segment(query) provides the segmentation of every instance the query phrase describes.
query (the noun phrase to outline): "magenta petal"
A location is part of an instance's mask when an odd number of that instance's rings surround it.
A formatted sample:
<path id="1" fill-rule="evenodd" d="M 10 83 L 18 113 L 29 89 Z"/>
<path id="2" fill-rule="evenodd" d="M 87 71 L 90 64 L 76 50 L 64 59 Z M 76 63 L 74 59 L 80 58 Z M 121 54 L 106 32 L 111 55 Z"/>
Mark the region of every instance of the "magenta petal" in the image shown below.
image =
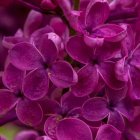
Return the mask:
<path id="1" fill-rule="evenodd" d="M 18 100 L 15 96 L 14 93 L 11 92 L 7 90 L 1 89 L 0 90 L 0 115 L 3 115 L 13 108 L 16 104 Z"/>
<path id="2" fill-rule="evenodd" d="M 112 140 L 113 137 L 113 140 L 121 140 L 121 132 L 111 125 L 107 125 L 109 124 L 105 125 L 102 125 L 99 129 L 97 133 L 96 139 L 94 140 Z"/>
<path id="3" fill-rule="evenodd" d="M 50 137 L 54 140 L 56 139 L 56 129 L 59 121 L 62 119 L 61 116 L 57 115 L 52 115 L 49 117 L 48 118 L 45 122 L 44 127 L 44 131 L 46 134 L 46 135 Z"/>
<path id="4" fill-rule="evenodd" d="M 92 133 L 88 125 L 82 121 L 78 119 L 70 118 L 66 119 L 64 119 L 58 123 L 58 125 L 56 131 L 56 135 L 58 140 L 92 140 Z"/>
<path id="5" fill-rule="evenodd" d="M 16 92 L 20 91 L 22 88 L 22 84 L 25 73 L 25 72 L 19 69 L 18 69 L 11 64 L 7 64 L 9 65 L 5 68 L 5 70 L 3 74 L 3 82 L 6 87 Z"/>
<path id="6" fill-rule="evenodd" d="M 140 70 L 135 68 L 136 67 L 131 66 L 130 71 L 130 78 L 132 79 L 130 79 L 132 83 L 131 87 L 132 85 L 131 89 L 132 88 L 131 94 L 134 99 L 140 99 L 140 91 L 139 93 L 140 89 Z"/>
<path id="7" fill-rule="evenodd" d="M 12 36 L 7 36 L 9 37 L 4 37 L 2 41 L 2 45 L 7 48 L 10 49 L 15 45 L 18 43 L 19 43 L 27 41 L 28 40 L 22 37 Z"/>
<path id="8" fill-rule="evenodd" d="M 72 85 L 76 84 L 77 80 L 78 82 L 78 77 L 76 72 L 74 70 L 70 64 L 65 61 L 58 61 L 54 63 L 53 64 L 49 69 L 48 72 L 49 77 L 53 84 L 57 86 L 58 87 L 67 88 L 65 87 L 70 87 Z"/>
<path id="9" fill-rule="evenodd" d="M 132 101 L 129 99 L 126 98 L 124 99 L 118 103 L 117 107 L 116 108 L 117 111 L 121 113 L 119 114 L 121 114 L 127 118 L 129 120 L 133 120 L 134 116 L 134 109 Z"/>
<path id="10" fill-rule="evenodd" d="M 53 31 L 52 27 L 51 27 L 47 25 L 45 27 L 41 28 L 40 28 L 33 33 L 30 38 L 31 43 L 32 43 L 38 48 L 39 48 L 42 38 L 43 35 L 47 33 L 53 32 Z"/>
<path id="11" fill-rule="evenodd" d="M 11 63 L 18 68 L 24 70 L 31 70 L 36 68 L 41 67 L 41 63 L 43 63 L 42 57 L 41 56 L 37 49 L 35 47 L 28 43 L 20 43 L 16 44 L 9 52 L 9 55 Z"/>
<path id="12" fill-rule="evenodd" d="M 93 92 L 93 90 L 94 92 L 96 88 L 98 83 L 99 75 L 95 67 L 88 65 L 85 66 L 78 71 L 78 81 L 75 85 L 71 87 L 71 90 L 74 95 L 78 97 L 86 96 Z"/>
<path id="13" fill-rule="evenodd" d="M 53 19 L 52 17 L 50 24 L 52 28 L 53 26 L 53 28 L 55 32 L 56 33 L 61 37 L 67 40 L 69 36 L 69 30 L 67 26 L 63 21 L 61 18 L 55 17 Z"/>
<path id="14" fill-rule="evenodd" d="M 39 49 L 45 59 L 46 63 L 49 64 L 50 64 L 57 59 L 59 50 L 58 49 L 54 42 L 53 42 L 50 37 L 50 39 L 48 38 L 48 34 L 47 34 L 43 35 L 43 36 L 40 43 Z"/>
<path id="15" fill-rule="evenodd" d="M 128 68 L 125 63 L 126 63 L 126 58 L 125 57 L 116 62 L 115 69 L 116 77 L 118 80 L 125 81 L 127 82 L 129 78 Z"/>
<path id="16" fill-rule="evenodd" d="M 39 28 L 42 22 L 43 16 L 41 13 L 37 12 L 32 10 L 29 14 L 26 21 L 24 25 L 24 33 L 25 37 L 29 37 L 35 30 Z"/>
<path id="17" fill-rule="evenodd" d="M 123 131 L 125 127 L 125 123 L 123 118 L 121 114 L 116 111 L 112 112 L 110 112 L 108 118 L 108 124 L 112 125 L 118 129 L 118 130 Z"/>
<path id="18" fill-rule="evenodd" d="M 104 24 L 106 25 L 102 25 L 95 29 L 94 29 L 92 34 L 97 37 L 104 38 L 106 41 L 115 42 L 121 41 L 126 35 L 126 30 L 119 26 L 114 24 Z"/>
<path id="19" fill-rule="evenodd" d="M 135 45 L 135 36 L 134 31 L 133 31 L 131 26 L 129 25 L 127 25 L 127 33 L 126 37 L 122 40 L 122 47 L 123 55 L 127 55 L 134 49 Z"/>
<path id="20" fill-rule="evenodd" d="M 50 137 L 46 136 L 41 136 L 36 139 L 37 140 L 52 140 Z"/>
<path id="21" fill-rule="evenodd" d="M 24 100 L 20 100 L 17 105 L 16 107 L 16 111 L 18 119 L 23 123 L 27 125 L 34 126 L 40 123 L 43 117 L 43 112 L 39 104 L 35 102 L 25 99 Z"/>
<path id="22" fill-rule="evenodd" d="M 73 92 L 67 92 L 69 93 L 65 93 L 61 98 L 61 105 L 64 113 L 65 112 L 66 112 L 78 107 L 81 107 L 83 104 L 88 98 L 87 96 L 85 97 L 76 97 L 71 93 Z"/>
<path id="23" fill-rule="evenodd" d="M 38 138 L 38 133 L 36 131 L 30 130 L 26 130 L 28 131 L 22 131 L 17 134 L 15 138 L 15 140 L 36 140 L 37 136 Z"/>
<path id="24" fill-rule="evenodd" d="M 23 92 L 25 96 L 31 100 L 37 100 L 43 98 L 47 93 L 49 86 L 49 81 L 47 72 L 43 69 L 37 69 L 33 71 L 32 71 L 25 77 L 23 85 Z"/>
<path id="25" fill-rule="evenodd" d="M 94 28 L 99 25 L 103 24 L 107 19 L 109 15 L 109 6 L 107 0 L 93 0 L 95 1 L 91 1 L 88 5 L 86 13 L 86 26 L 89 27 Z"/>
<path id="26" fill-rule="evenodd" d="M 130 61 L 130 65 L 132 65 L 139 69 L 140 69 L 140 59 L 139 61 L 140 53 L 140 43 L 133 52 L 133 53 L 132 57 Z"/>
<path id="27" fill-rule="evenodd" d="M 57 101 L 53 100 L 46 98 L 48 99 L 43 99 L 39 101 L 39 105 L 40 104 L 44 114 L 46 115 L 55 114 L 59 114 L 61 112 L 61 108 L 59 103 Z"/>
<path id="28" fill-rule="evenodd" d="M 82 108 L 82 113 L 84 118 L 90 121 L 99 121 L 105 118 L 109 113 L 109 109 L 107 107 L 108 105 L 106 99 L 101 97 L 94 97 L 96 98 L 92 98 L 86 101 L 84 104 Z"/>
<path id="29" fill-rule="evenodd" d="M 105 63 L 101 63 L 99 68 L 98 69 L 99 72 L 101 76 L 105 82 L 110 88 L 115 89 L 120 89 L 124 87 L 125 86 L 125 82 L 120 81 L 116 78 L 115 71 L 115 63 L 111 62 L 103 62 Z"/>
<path id="30" fill-rule="evenodd" d="M 68 42 L 66 48 L 66 49 L 68 53 L 73 59 L 77 61 L 85 64 L 89 62 L 91 57 L 92 57 L 92 49 L 87 46 L 84 42 L 83 38 L 79 36 L 73 36 L 75 37 L 71 37 Z"/>

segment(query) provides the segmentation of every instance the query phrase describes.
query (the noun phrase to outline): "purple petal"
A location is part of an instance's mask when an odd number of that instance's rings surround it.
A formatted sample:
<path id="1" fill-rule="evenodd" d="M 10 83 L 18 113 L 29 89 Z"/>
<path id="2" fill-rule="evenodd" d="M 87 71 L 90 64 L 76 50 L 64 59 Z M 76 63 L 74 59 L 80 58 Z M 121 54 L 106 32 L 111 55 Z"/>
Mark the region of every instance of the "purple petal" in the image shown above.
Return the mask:
<path id="1" fill-rule="evenodd" d="M 35 47 L 28 43 L 20 43 L 16 44 L 9 52 L 9 55 L 11 63 L 18 68 L 24 70 L 31 70 L 42 66 L 41 63 L 43 63 L 42 57 L 41 56 L 37 49 Z"/>
<path id="2" fill-rule="evenodd" d="M 47 94 L 49 86 L 49 81 L 47 73 L 44 69 L 37 69 L 33 71 L 32 71 L 25 77 L 23 85 L 23 92 L 25 96 L 31 100 L 37 100 L 42 98 Z"/>
<path id="3" fill-rule="evenodd" d="M 123 54 L 126 55 L 127 55 L 134 49 L 135 45 L 135 36 L 131 26 L 129 25 L 127 25 L 127 33 L 126 37 L 122 40 L 122 44 Z"/>
<path id="4" fill-rule="evenodd" d="M 93 0 L 95 1 L 91 1 L 88 5 L 86 13 L 86 26 L 91 28 L 95 28 L 95 27 L 104 23 L 107 19 L 109 15 L 109 6 L 107 0 Z"/>
<path id="5" fill-rule="evenodd" d="M 30 38 L 31 43 L 35 44 L 36 47 L 39 48 L 41 40 L 42 40 L 42 36 L 47 33 L 53 32 L 53 31 L 52 27 L 51 27 L 47 25 L 45 26 L 46 27 L 40 28 L 33 33 Z"/>
<path id="6" fill-rule="evenodd" d="M 126 64 L 126 58 L 125 57 L 116 62 L 115 69 L 116 77 L 118 80 L 125 81 L 127 82 L 129 78 L 129 72 L 128 74 L 129 70 L 128 72 L 128 66 Z"/>
<path id="7" fill-rule="evenodd" d="M 130 76 L 131 80 L 130 78 L 131 82 L 132 86 L 131 84 L 132 88 L 131 86 L 132 89 L 131 94 L 134 99 L 140 99 L 140 91 L 139 93 L 140 89 L 140 81 L 139 83 L 140 79 L 140 73 L 139 69 L 134 68 L 136 67 L 131 66 L 130 70 L 130 74 L 131 78 Z"/>
<path id="8" fill-rule="evenodd" d="M 40 100 L 39 103 L 40 104 L 44 114 L 46 115 L 53 114 L 59 114 L 61 112 L 61 108 L 59 103 L 57 101 L 53 100 L 47 98 L 47 99 Z"/>
<path id="9" fill-rule="evenodd" d="M 99 76 L 97 71 L 95 67 L 88 65 L 85 66 L 78 71 L 78 83 L 77 83 L 73 86 L 71 88 L 72 93 L 76 96 L 79 97 L 86 96 L 93 92 L 96 88 L 98 83 Z"/>
<path id="10" fill-rule="evenodd" d="M 42 36 L 42 39 L 40 43 L 39 49 L 43 56 L 44 56 L 45 60 L 48 65 L 55 61 L 57 59 L 58 55 L 58 51 L 59 51 L 57 47 L 52 40 L 48 38 L 48 34 L 46 34 Z"/>
<path id="11" fill-rule="evenodd" d="M 66 48 L 66 49 L 68 53 L 73 59 L 77 61 L 85 64 L 89 62 L 91 57 L 92 57 L 92 49 L 88 47 L 87 46 L 84 42 L 83 38 L 78 36 L 73 36 L 75 37 L 71 37 L 68 42 Z"/>
<path id="12" fill-rule="evenodd" d="M 59 121 L 62 119 L 61 116 L 57 115 L 53 115 L 49 117 L 46 121 L 44 125 L 44 131 L 46 135 L 55 140 L 56 138 L 56 129 Z"/>
<path id="13" fill-rule="evenodd" d="M 26 21 L 24 25 L 24 33 L 25 37 L 29 37 L 35 30 L 39 28 L 42 22 L 43 16 L 41 13 L 37 12 L 32 10 L 29 14 Z"/>
<path id="14" fill-rule="evenodd" d="M 16 105 L 18 100 L 15 96 L 14 93 L 13 93 L 9 91 L 4 89 L 0 89 L 0 115 L 3 115 L 9 111 Z"/>
<path id="15" fill-rule="evenodd" d="M 99 129 L 97 133 L 96 140 L 112 140 L 113 137 L 113 140 L 121 140 L 121 132 L 114 127 L 110 125 L 106 124 L 107 125 L 102 125 Z"/>
<path id="16" fill-rule="evenodd" d="M 30 130 L 25 130 L 27 131 L 22 131 L 17 134 L 15 138 L 15 140 L 36 140 L 37 136 L 38 138 L 38 133 L 36 131 Z"/>
<path id="17" fill-rule="evenodd" d="M 107 102 L 105 98 L 97 97 L 93 98 L 92 98 L 86 101 L 83 106 L 82 109 L 82 113 L 84 118 L 90 121 L 99 121 L 105 118 L 105 116 L 106 118 L 109 112 L 109 109 L 106 107 L 108 106 Z"/>
<path id="18" fill-rule="evenodd" d="M 78 77 L 76 72 L 74 70 L 70 64 L 65 61 L 58 61 L 54 63 L 49 69 L 48 73 L 49 77 L 53 84 L 57 86 L 58 87 L 67 88 L 65 87 L 70 87 L 72 85 L 76 84 L 77 80 L 78 82 Z"/>
<path id="19" fill-rule="evenodd" d="M 109 102 L 117 103 L 126 97 L 128 91 L 128 87 L 126 85 L 125 87 L 119 90 L 115 90 L 108 88 L 106 88 L 106 92 Z"/>
<path id="20" fill-rule="evenodd" d="M 120 89 L 124 87 L 125 86 L 125 82 L 120 81 L 116 78 L 115 73 L 115 63 L 111 62 L 104 62 L 106 63 L 101 63 L 99 68 L 98 69 L 99 72 L 101 76 L 105 82 L 110 88 L 115 89 Z"/>
<path id="21" fill-rule="evenodd" d="M 5 137 L 0 135 L 0 139 L 3 140 L 7 140 Z"/>
<path id="22" fill-rule="evenodd" d="M 121 113 L 119 114 L 121 114 L 127 118 L 129 120 L 133 120 L 134 116 L 134 107 L 132 101 L 129 99 L 126 98 L 124 99 L 118 103 L 117 107 L 116 108 L 117 111 Z"/>
<path id="23" fill-rule="evenodd" d="M 25 42 L 28 40 L 22 37 L 10 36 L 7 37 L 4 37 L 2 41 L 2 45 L 7 48 L 10 49 L 13 47 L 15 47 L 13 46 L 17 44 L 18 43 Z"/>
<path id="24" fill-rule="evenodd" d="M 114 112 L 110 112 L 108 118 L 108 124 L 109 124 L 117 128 L 118 130 L 123 131 L 125 127 L 125 123 L 123 118 L 121 114 L 115 111 Z"/>
<path id="25" fill-rule="evenodd" d="M 69 31 L 67 26 L 63 21 L 61 18 L 55 17 L 53 19 L 52 17 L 50 24 L 52 28 L 53 26 L 53 28 L 55 32 L 56 33 L 61 37 L 67 40 L 69 36 Z"/>
<path id="26" fill-rule="evenodd" d="M 82 121 L 78 119 L 66 118 L 68 119 L 64 119 L 61 121 L 59 123 L 56 130 L 57 139 L 60 140 L 69 140 L 67 139 L 72 140 L 92 140 L 92 134 L 90 129 L 87 124 Z"/>
<path id="27" fill-rule="evenodd" d="M 52 140 L 50 137 L 46 136 L 41 136 L 36 139 L 37 140 Z"/>
<path id="28" fill-rule="evenodd" d="M 5 68 L 5 70 L 3 74 L 3 82 L 6 87 L 16 92 L 20 91 L 22 88 L 22 84 L 25 73 L 24 71 L 18 69 L 11 64 L 7 64 L 9 65 Z"/>
<path id="29" fill-rule="evenodd" d="M 134 66 L 139 69 L 140 69 L 140 59 L 139 61 L 140 53 L 140 44 L 133 50 L 133 53 L 132 57 L 130 61 L 130 65 Z"/>
<path id="30" fill-rule="evenodd" d="M 17 116 L 19 120 L 23 123 L 27 125 L 34 126 L 40 123 L 43 117 L 43 112 L 39 104 L 35 102 L 25 99 L 24 100 L 20 100 L 17 105 L 16 110 Z"/>
<path id="31" fill-rule="evenodd" d="M 67 92 L 69 93 L 65 93 L 61 98 L 61 105 L 64 112 L 66 112 L 78 107 L 81 107 L 83 104 L 88 98 L 87 96 L 85 97 L 76 97 L 71 93 L 73 92 Z"/>
<path id="32" fill-rule="evenodd" d="M 91 36 L 84 35 L 84 40 L 86 45 L 93 48 L 97 47 L 101 47 L 102 46 L 104 42 L 104 38 L 99 38 L 97 37 L 95 38 Z"/>
<path id="33" fill-rule="evenodd" d="M 112 42 L 118 42 L 122 40 L 126 35 L 126 30 L 119 26 L 114 24 L 104 24 L 106 25 L 102 25 L 95 29 L 94 29 L 92 34 L 94 35 L 92 36 L 103 38 L 107 41 Z"/>

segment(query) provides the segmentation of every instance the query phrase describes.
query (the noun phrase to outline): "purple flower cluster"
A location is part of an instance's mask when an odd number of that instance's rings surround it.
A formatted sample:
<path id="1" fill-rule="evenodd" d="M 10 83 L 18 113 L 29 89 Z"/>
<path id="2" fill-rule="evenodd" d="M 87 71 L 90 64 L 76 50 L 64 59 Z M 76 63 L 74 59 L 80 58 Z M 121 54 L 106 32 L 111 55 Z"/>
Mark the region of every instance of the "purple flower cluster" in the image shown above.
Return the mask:
<path id="1" fill-rule="evenodd" d="M 16 135 L 15 140 L 113 140 L 140 140 L 140 59 L 140 6 L 140 0 L 82 0 L 75 2 L 71 0 L 20 0 L 21 3 L 32 8 L 26 20 L 23 28 L 18 30 L 13 36 L 4 36 L 2 40 L 2 46 L 8 50 L 6 58 L 3 62 L 4 68 L 0 73 L 0 125 L 11 122 L 25 129 Z"/>

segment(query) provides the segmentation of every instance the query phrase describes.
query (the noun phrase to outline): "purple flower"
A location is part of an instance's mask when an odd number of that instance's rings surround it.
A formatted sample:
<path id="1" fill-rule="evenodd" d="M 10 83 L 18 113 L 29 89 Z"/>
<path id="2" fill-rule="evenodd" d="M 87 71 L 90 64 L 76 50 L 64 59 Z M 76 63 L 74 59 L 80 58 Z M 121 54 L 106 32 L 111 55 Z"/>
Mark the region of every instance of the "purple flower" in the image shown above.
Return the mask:
<path id="1" fill-rule="evenodd" d="M 133 118 L 133 113 L 134 111 L 133 106 L 130 100 L 126 98 L 125 99 L 126 92 L 127 92 L 125 88 L 122 90 L 118 91 L 114 91 L 110 89 L 107 92 L 107 98 L 103 97 L 97 97 L 91 98 L 84 103 L 82 109 L 82 113 L 84 118 L 91 121 L 97 121 L 102 120 L 108 116 L 108 121 L 107 123 L 112 125 L 119 129 L 120 131 L 124 130 L 125 124 L 123 117 L 123 116 L 130 120 L 134 119 Z"/>
<path id="2" fill-rule="evenodd" d="M 124 56 L 123 58 L 119 60 L 116 64 L 116 68 L 115 73 L 116 71 L 116 77 L 120 80 L 128 82 L 129 86 L 129 95 L 134 99 L 138 99 L 140 98 L 139 89 L 139 81 L 140 77 L 139 72 L 139 53 L 140 49 L 139 44 L 135 47 L 135 40 L 133 32 L 132 33 L 131 28 L 128 28 L 128 33 L 127 37 L 124 41 L 122 47 L 123 47 L 123 51 L 122 51 Z"/>
<path id="3" fill-rule="evenodd" d="M 55 45 L 53 41 L 50 39 L 48 34 L 46 34 L 42 37 L 42 41 L 39 49 L 28 43 L 20 43 L 16 45 L 10 50 L 9 55 L 11 63 L 18 68 L 24 70 L 32 70 L 25 78 L 23 86 L 23 88 L 25 95 L 29 97 L 27 98 L 37 99 L 42 98 L 47 92 L 49 85 L 49 78 L 57 87 L 61 87 L 65 88 L 70 86 L 76 83 L 77 81 L 77 75 L 70 64 L 67 62 L 63 60 L 57 60 L 59 53 L 59 47 Z M 38 79 L 38 81 L 35 80 Z M 37 82 L 32 82 L 35 81 Z"/>
<path id="4" fill-rule="evenodd" d="M 70 38 L 66 47 L 66 49 L 69 55 L 75 60 L 85 65 L 83 68 L 78 71 L 78 75 L 79 79 L 77 84 L 73 86 L 72 87 L 72 92 L 77 96 L 84 96 L 89 94 L 93 92 L 96 88 L 99 83 L 101 77 L 106 85 L 114 89 L 118 89 L 123 87 L 124 86 L 124 82 L 122 82 L 116 79 L 115 74 L 115 63 L 112 61 L 109 60 L 117 55 L 120 48 L 118 45 L 119 44 L 112 44 L 104 43 L 104 45 L 102 47 L 98 48 L 91 48 L 86 45 L 82 37 L 80 36 L 74 36 Z"/>
<path id="5" fill-rule="evenodd" d="M 36 102 L 28 99 L 25 95 L 22 89 L 22 85 L 25 72 L 18 69 L 11 64 L 8 64 L 6 68 L 5 69 L 3 76 L 3 80 L 4 84 L 8 89 L 0 89 L 0 95 L 1 93 L 0 100 L 0 114 L 3 115 L 5 114 L 16 106 L 16 113 L 19 120 L 23 123 L 29 125 L 37 125 L 42 120 L 43 114 L 42 110 L 39 104 L 39 103 Z"/>

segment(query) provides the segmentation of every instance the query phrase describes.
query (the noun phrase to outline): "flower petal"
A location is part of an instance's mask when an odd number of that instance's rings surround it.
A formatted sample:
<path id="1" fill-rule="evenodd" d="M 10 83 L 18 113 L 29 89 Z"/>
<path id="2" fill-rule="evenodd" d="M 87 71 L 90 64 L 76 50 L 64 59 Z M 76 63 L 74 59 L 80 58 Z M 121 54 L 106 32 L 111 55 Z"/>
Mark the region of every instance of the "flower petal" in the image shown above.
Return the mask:
<path id="1" fill-rule="evenodd" d="M 48 65 L 55 61 L 57 59 L 59 50 L 58 49 L 57 47 L 51 39 L 51 37 L 49 40 L 48 35 L 49 34 L 45 34 L 44 36 L 43 34 L 40 44 L 39 49 L 43 56 L 44 56 L 45 60 Z"/>
<path id="2" fill-rule="evenodd" d="M 110 24 L 104 24 L 106 25 L 102 25 L 93 30 L 92 34 L 94 35 L 92 36 L 103 38 L 107 41 L 112 42 L 118 42 L 122 40 L 126 35 L 126 30 L 119 26 L 120 25 Z"/>
<path id="3" fill-rule="evenodd" d="M 102 62 L 98 68 L 98 71 L 106 84 L 107 85 L 111 88 L 114 89 L 118 89 L 116 90 L 123 88 L 125 86 L 125 82 L 123 82 L 117 79 L 115 75 L 115 63 L 111 62 L 104 62 L 103 64 Z"/>
<path id="4" fill-rule="evenodd" d="M 40 104 L 44 114 L 46 115 L 53 114 L 57 114 L 61 113 L 61 109 L 60 105 L 57 101 L 53 100 L 46 98 L 48 99 L 43 99 L 39 101 L 39 105 Z"/>
<path id="5" fill-rule="evenodd" d="M 85 64 L 89 62 L 90 58 L 91 58 L 93 53 L 92 54 L 92 49 L 88 47 L 87 46 L 84 42 L 83 38 L 78 36 L 73 36 L 75 37 L 71 37 L 68 42 L 66 48 L 66 49 L 68 53 L 73 59 L 77 61 Z"/>
<path id="6" fill-rule="evenodd" d="M 43 69 L 37 69 L 33 71 L 32 71 L 25 77 L 23 85 L 23 92 L 25 96 L 31 100 L 37 100 L 42 98 L 47 94 L 49 86 L 49 81 L 47 72 Z"/>
<path id="7" fill-rule="evenodd" d="M 130 61 L 130 65 L 137 67 L 136 68 L 140 69 L 140 59 L 139 61 L 140 53 L 140 44 L 134 49 L 133 53 L 132 58 Z"/>
<path id="8" fill-rule="evenodd" d="M 90 121 L 99 121 L 105 118 L 105 116 L 106 118 L 109 112 L 109 109 L 106 107 L 108 106 L 107 102 L 105 98 L 97 97 L 93 98 L 91 98 L 84 103 L 82 109 L 82 113 L 84 118 Z"/>
<path id="9" fill-rule="evenodd" d="M 17 134 L 15 138 L 15 140 L 36 140 L 37 136 L 38 138 L 38 133 L 36 131 L 30 130 L 25 130 L 27 131 L 22 131 Z"/>
<path id="10" fill-rule="evenodd" d="M 86 13 L 86 26 L 91 28 L 95 28 L 95 27 L 104 23 L 107 19 L 109 15 L 109 6 L 107 0 L 93 0 L 95 1 L 91 1 L 88 5 Z"/>
<path id="11" fill-rule="evenodd" d="M 58 140 L 75 140 L 73 139 L 78 140 L 92 140 L 92 133 L 90 129 L 87 124 L 82 121 L 78 119 L 70 118 L 66 119 L 64 119 L 58 123 L 58 125 L 56 131 L 56 135 Z"/>
<path id="12" fill-rule="evenodd" d="M 78 77 L 76 72 L 74 70 L 70 64 L 65 61 L 58 61 L 54 63 L 53 64 L 49 69 L 49 72 L 48 73 L 49 77 L 53 84 L 57 86 L 58 87 L 67 88 L 65 87 L 70 87 L 72 85 L 76 84 L 77 80 L 78 82 Z"/>
<path id="13" fill-rule="evenodd" d="M 45 27 L 41 28 L 40 28 L 33 33 L 30 37 L 30 42 L 34 44 L 37 48 L 39 48 L 41 40 L 42 40 L 42 36 L 47 33 L 53 32 L 53 31 L 52 27 L 51 27 L 47 25 Z"/>
<path id="14" fill-rule="evenodd" d="M 131 80 L 130 78 L 132 86 L 131 89 L 132 87 L 131 94 L 132 98 L 136 99 L 140 99 L 140 91 L 139 93 L 140 89 L 140 81 L 139 83 L 140 79 L 140 70 L 135 68 L 136 67 L 131 66 L 130 71 L 130 76 Z"/>
<path id="15" fill-rule="evenodd" d="M 44 130 L 45 134 L 54 140 L 56 139 L 56 130 L 58 123 L 60 120 L 61 118 L 62 120 L 61 116 L 57 115 L 51 115 L 50 118 L 49 116 L 45 122 L 44 126 Z"/>
<path id="16" fill-rule="evenodd" d="M 96 88 L 98 83 L 99 75 L 95 67 L 88 65 L 85 66 L 78 71 L 78 83 L 77 83 L 73 86 L 71 88 L 72 93 L 76 96 L 79 97 L 86 96 L 93 92 Z"/>
<path id="17" fill-rule="evenodd" d="M 16 44 L 9 52 L 9 55 L 11 63 L 18 68 L 24 70 L 31 70 L 36 68 L 41 67 L 41 63 L 43 63 L 43 60 L 40 54 L 36 48 L 30 44 L 28 43 L 20 43 Z"/>
<path id="18" fill-rule="evenodd" d="M 107 125 L 102 125 L 99 129 L 97 133 L 96 139 L 94 140 L 112 140 L 113 137 L 113 140 L 121 140 L 121 132 L 111 125 L 105 124 Z"/>
<path id="19" fill-rule="evenodd" d="M 72 92 L 67 92 L 69 93 L 65 93 L 61 98 L 61 104 L 63 112 L 67 112 L 66 113 L 71 110 L 78 107 L 81 107 L 83 104 L 88 98 L 87 96 L 85 97 L 77 97 L 72 94 Z"/>
<path id="20" fill-rule="evenodd" d="M 123 58 L 116 62 L 115 67 L 116 78 L 119 80 L 124 81 L 126 81 L 127 82 L 129 78 L 129 74 L 128 67 L 126 64 L 125 66 L 126 60 L 125 56 L 124 58 Z"/>
<path id="21" fill-rule="evenodd" d="M 3 115 L 12 109 L 16 104 L 18 100 L 15 96 L 14 93 L 13 93 L 9 91 L 4 89 L 0 89 L 0 115 Z"/>
<path id="22" fill-rule="evenodd" d="M 7 37 L 4 37 L 2 41 L 2 45 L 7 48 L 10 49 L 13 47 L 15 47 L 13 46 L 17 44 L 18 43 L 25 42 L 28 40 L 22 37 L 10 36 Z"/>
<path id="23" fill-rule="evenodd" d="M 42 22 L 43 16 L 41 13 L 37 12 L 32 10 L 29 14 L 26 21 L 24 25 L 24 33 L 25 37 L 29 37 L 36 29 L 38 29 Z"/>
<path id="24" fill-rule="evenodd" d="M 27 125 L 34 126 L 40 123 L 43 117 L 43 112 L 40 106 L 37 102 L 29 101 L 31 100 L 23 99 L 25 100 L 20 100 L 17 105 L 16 107 L 16 111 L 18 119 L 23 123 Z"/>
<path id="25" fill-rule="evenodd" d="M 25 72 L 19 69 L 18 69 L 10 63 L 9 63 L 5 69 L 3 75 L 2 79 L 3 77 L 3 82 L 6 87 L 16 92 L 20 91 L 22 88 L 22 84 L 25 73 Z"/>
<path id="26" fill-rule="evenodd" d="M 37 140 L 52 140 L 50 137 L 46 136 L 41 136 L 36 139 Z"/>
<path id="27" fill-rule="evenodd" d="M 121 114 L 116 111 L 112 112 L 110 112 L 108 118 L 108 122 L 107 123 L 117 128 L 118 130 L 123 131 L 125 127 L 125 123 L 123 118 Z"/>
<path id="28" fill-rule="evenodd" d="M 116 108 L 117 111 L 121 113 L 119 114 L 121 114 L 127 118 L 129 120 L 133 120 L 134 116 L 134 107 L 132 101 L 129 99 L 126 98 L 124 99 L 118 103 L 117 107 Z"/>

